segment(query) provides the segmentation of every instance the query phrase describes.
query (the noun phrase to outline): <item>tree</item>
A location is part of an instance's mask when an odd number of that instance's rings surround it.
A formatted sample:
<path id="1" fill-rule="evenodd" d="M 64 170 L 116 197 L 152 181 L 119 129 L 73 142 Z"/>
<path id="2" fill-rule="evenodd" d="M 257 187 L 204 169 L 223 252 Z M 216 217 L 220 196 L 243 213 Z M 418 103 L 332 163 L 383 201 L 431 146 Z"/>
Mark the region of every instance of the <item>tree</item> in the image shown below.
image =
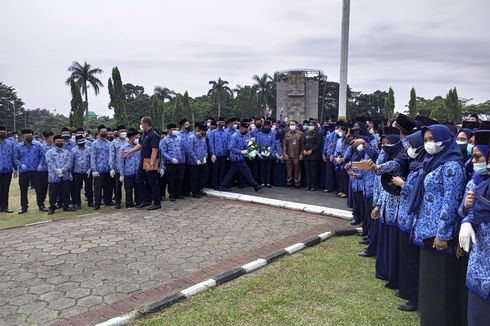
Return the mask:
<path id="1" fill-rule="evenodd" d="M 208 96 L 210 96 L 212 101 L 217 107 L 218 110 L 216 115 L 221 116 L 221 109 L 223 104 L 229 99 L 233 98 L 233 92 L 228 85 L 228 81 L 222 80 L 220 76 L 217 81 L 209 81 L 209 84 L 213 86 L 211 88 L 208 92 Z"/>
<path id="2" fill-rule="evenodd" d="M 154 89 L 154 93 L 153 97 L 159 98 L 159 102 L 155 102 L 158 106 L 158 110 L 160 115 L 159 120 L 161 121 L 162 127 L 160 128 L 163 128 L 165 123 L 165 117 L 166 109 L 165 111 L 166 106 L 164 104 L 167 102 L 165 101 L 170 102 L 174 98 L 176 93 L 172 90 L 166 87 L 156 86 Z"/>
<path id="3" fill-rule="evenodd" d="M 116 125 L 122 125 L 126 126 L 128 123 L 126 104 L 125 92 L 118 67 L 114 67 L 112 70 L 112 78 L 109 78 L 108 83 L 108 89 L 110 97 L 109 109 L 114 109 L 114 118 L 116 122 Z"/>
<path id="4" fill-rule="evenodd" d="M 275 85 L 274 81 L 271 76 L 266 73 L 265 73 L 260 77 L 257 75 L 252 76 L 255 83 L 254 85 L 257 90 L 258 101 L 262 108 L 263 112 L 263 116 L 267 116 L 268 114 L 267 110 L 270 108 L 271 99 L 275 93 Z"/>
<path id="5" fill-rule="evenodd" d="M 154 95 L 151 98 L 150 117 L 152 118 L 155 128 L 159 130 L 160 131 L 162 131 L 164 127 L 164 110 L 163 103 L 160 99 L 160 98 Z"/>
<path id="6" fill-rule="evenodd" d="M 143 86 L 135 85 L 128 83 L 123 85 L 124 90 L 125 94 L 127 113 L 128 119 L 128 126 L 131 127 L 138 128 L 140 121 L 142 117 L 150 115 L 151 111 L 151 99 L 149 95 L 145 94 Z"/>
<path id="7" fill-rule="evenodd" d="M 261 109 L 258 103 L 257 93 L 257 89 L 252 86 L 243 86 L 237 85 L 234 91 L 236 95 L 233 101 L 232 115 L 242 118 L 256 116 L 260 114 Z"/>
<path id="8" fill-rule="evenodd" d="M 24 102 L 18 97 L 14 87 L 8 86 L 0 82 L 0 123 L 6 127 L 7 129 L 16 130 L 22 129 L 25 124 L 25 120 L 22 117 L 26 118 L 25 113 Z M 15 117 L 15 127 L 14 124 L 14 115 Z"/>
<path id="9" fill-rule="evenodd" d="M 81 96 L 80 87 L 76 81 L 72 80 L 70 82 L 70 87 L 72 96 L 71 103 L 71 109 L 69 122 L 71 127 L 78 128 L 83 126 L 84 118 L 83 120 L 84 114 L 84 103 Z"/>
<path id="10" fill-rule="evenodd" d="M 378 90 L 370 94 L 363 94 L 360 92 L 356 92 L 352 91 L 350 96 L 348 95 L 348 103 L 347 112 L 349 117 L 352 118 L 364 116 L 379 117 L 383 116 L 385 111 L 385 99 L 387 96 L 387 92 Z"/>
<path id="11" fill-rule="evenodd" d="M 445 105 L 447 109 L 447 121 L 460 122 L 462 119 L 462 105 L 459 99 L 456 87 L 452 88 L 454 89 L 450 89 L 448 93 L 446 94 Z"/>
<path id="12" fill-rule="evenodd" d="M 412 117 L 415 117 L 417 114 L 417 100 L 416 91 L 414 87 L 413 87 L 410 92 L 410 98 L 408 106 L 408 115 Z"/>
<path id="13" fill-rule="evenodd" d="M 395 113 L 395 101 L 394 92 L 392 88 L 393 87 L 390 87 L 388 93 L 388 94 L 385 99 L 385 103 L 384 107 L 385 113 L 386 118 L 391 119 L 394 117 Z"/>
<path id="14" fill-rule="evenodd" d="M 88 122 L 88 88 L 91 86 L 94 90 L 95 95 L 99 94 L 100 87 L 104 87 L 103 86 L 102 82 L 94 75 L 103 73 L 102 69 L 98 68 L 92 68 L 92 66 L 85 61 L 83 66 L 78 62 L 73 62 L 71 66 L 68 67 L 68 71 L 72 73 L 68 79 L 67 78 L 66 84 L 69 85 L 72 80 L 76 81 L 80 85 L 82 94 L 85 96 L 85 117 Z"/>

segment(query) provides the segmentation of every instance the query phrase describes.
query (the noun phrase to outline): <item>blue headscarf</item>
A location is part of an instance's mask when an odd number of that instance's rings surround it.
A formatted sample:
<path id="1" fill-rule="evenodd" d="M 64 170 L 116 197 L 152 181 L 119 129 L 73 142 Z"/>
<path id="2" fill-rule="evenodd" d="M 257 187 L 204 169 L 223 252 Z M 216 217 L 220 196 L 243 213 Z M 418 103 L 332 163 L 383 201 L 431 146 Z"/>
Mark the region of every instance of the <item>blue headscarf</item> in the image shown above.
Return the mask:
<path id="1" fill-rule="evenodd" d="M 462 132 L 465 133 L 466 136 L 468 140 L 474 135 L 474 134 L 473 130 L 471 130 L 467 128 L 464 128 L 460 129 L 458 133 Z"/>
<path id="2" fill-rule="evenodd" d="M 423 166 L 423 162 L 427 154 L 424 147 L 422 132 L 418 131 L 408 136 L 407 137 L 408 142 L 412 148 L 416 149 L 416 151 L 418 154 L 416 158 L 414 159 L 410 159 L 409 167 L 410 171 L 416 171 L 422 168 Z"/>
<path id="3" fill-rule="evenodd" d="M 439 153 L 432 155 L 427 154 L 423 162 L 423 168 L 412 192 L 409 200 L 408 213 L 417 213 L 423 200 L 425 191 L 424 185 L 424 181 L 427 174 L 435 170 L 440 166 L 448 162 L 453 161 L 458 162 L 462 167 L 463 163 L 463 159 L 461 151 L 455 140 L 455 136 L 446 125 L 436 124 L 422 128 L 421 138 L 423 142 L 423 136 L 426 131 L 431 131 L 435 142 L 441 141 L 444 147 Z"/>
<path id="4" fill-rule="evenodd" d="M 471 223 L 477 225 L 484 223 L 490 223 L 490 177 L 487 176 L 486 180 L 483 181 L 475 187 L 474 191 L 475 195 L 475 199 L 474 204 L 470 213 L 474 214 L 472 220 L 471 218 Z M 490 157 L 490 151 L 488 151 L 486 155 L 486 163 L 488 164 Z"/>

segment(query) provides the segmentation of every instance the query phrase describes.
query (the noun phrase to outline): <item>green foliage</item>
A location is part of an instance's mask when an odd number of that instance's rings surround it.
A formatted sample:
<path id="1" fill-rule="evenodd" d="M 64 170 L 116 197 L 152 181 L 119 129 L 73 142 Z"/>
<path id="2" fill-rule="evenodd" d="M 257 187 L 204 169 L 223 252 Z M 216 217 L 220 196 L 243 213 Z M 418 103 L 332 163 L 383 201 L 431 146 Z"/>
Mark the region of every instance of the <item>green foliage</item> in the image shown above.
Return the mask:
<path id="1" fill-rule="evenodd" d="M 257 92 L 256 87 L 252 86 L 243 86 L 237 85 L 234 91 L 237 94 L 233 101 L 232 115 L 240 118 L 241 119 L 248 117 L 252 117 L 257 116 L 261 114 L 261 109 L 258 102 Z"/>
<path id="2" fill-rule="evenodd" d="M 151 101 L 150 96 L 144 93 L 144 87 L 128 83 L 123 85 L 124 88 L 126 104 L 128 120 L 127 128 L 138 128 L 140 121 L 143 116 L 151 116 Z"/>
<path id="3" fill-rule="evenodd" d="M 114 118 L 116 122 L 116 125 L 122 125 L 127 126 L 128 122 L 126 103 L 125 92 L 118 67 L 114 67 L 112 71 L 112 78 L 113 79 L 109 78 L 108 83 L 108 87 L 110 98 L 109 108 L 114 110 Z"/>
<path id="4" fill-rule="evenodd" d="M 415 117 L 417 114 L 417 101 L 416 92 L 415 88 L 412 88 L 410 92 L 410 98 L 408 106 L 408 115 L 412 117 Z"/>
<path id="5" fill-rule="evenodd" d="M 227 86 L 229 82 L 221 79 L 220 76 L 217 81 L 209 81 L 209 84 L 213 86 L 211 88 L 208 92 L 208 96 L 210 96 L 212 101 L 217 107 L 217 116 L 221 116 L 221 109 L 225 102 L 233 98 L 233 92 L 229 86 Z"/>
<path id="6" fill-rule="evenodd" d="M 394 92 L 392 88 L 393 87 L 390 87 L 388 93 L 388 94 L 385 98 L 385 103 L 384 107 L 385 117 L 389 119 L 390 119 L 394 118 L 395 114 L 395 101 Z"/>
<path id="7" fill-rule="evenodd" d="M 253 86 L 257 89 L 258 104 L 259 103 L 262 109 L 262 116 L 268 116 L 271 112 L 267 112 L 273 110 L 270 106 L 272 97 L 275 99 L 276 90 L 275 92 L 275 85 L 274 81 L 272 77 L 265 72 L 262 76 L 254 75 L 252 79 L 256 82 Z"/>
<path id="8" fill-rule="evenodd" d="M 347 113 L 349 118 L 353 118 L 357 117 L 364 116 L 380 117 L 385 115 L 385 99 L 387 96 L 387 92 L 378 90 L 370 94 L 363 94 L 360 92 L 352 92 L 352 96 L 349 98 L 348 96 L 348 109 Z"/>
<path id="9" fill-rule="evenodd" d="M 80 87 L 76 81 L 72 80 L 70 82 L 70 87 L 72 96 L 71 105 L 71 110 L 70 114 L 69 119 L 70 126 L 76 128 L 83 127 L 84 119 L 85 104 L 82 99 L 80 91 Z"/>
<path id="10" fill-rule="evenodd" d="M 482 103 L 476 104 L 472 104 L 464 106 L 464 112 L 469 113 L 485 114 L 489 114 L 490 116 L 490 101 L 487 101 Z"/>
<path id="11" fill-rule="evenodd" d="M 151 98 L 150 117 L 152 118 L 154 127 L 158 130 L 161 131 L 163 130 L 164 118 L 164 111 L 163 102 L 156 96 L 152 96 Z"/>
<path id="12" fill-rule="evenodd" d="M 462 119 L 462 105 L 460 99 L 459 99 L 456 87 L 453 87 L 455 88 L 449 90 L 449 91 L 446 95 L 445 103 L 447 115 L 447 121 L 460 122 Z"/>
<path id="13" fill-rule="evenodd" d="M 14 87 L 8 86 L 0 82 L 0 124 L 7 128 L 9 130 L 19 130 L 23 128 L 25 123 L 26 113 L 24 106 L 24 102 L 18 97 Z M 15 129 L 14 126 L 14 113 L 15 111 L 16 123 Z"/>

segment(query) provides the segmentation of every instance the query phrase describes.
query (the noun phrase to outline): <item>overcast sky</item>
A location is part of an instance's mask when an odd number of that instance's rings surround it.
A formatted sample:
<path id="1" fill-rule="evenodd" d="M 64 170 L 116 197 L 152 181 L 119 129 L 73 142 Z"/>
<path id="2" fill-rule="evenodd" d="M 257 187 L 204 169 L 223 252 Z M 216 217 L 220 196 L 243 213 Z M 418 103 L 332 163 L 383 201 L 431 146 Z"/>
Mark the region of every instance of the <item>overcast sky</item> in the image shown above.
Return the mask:
<path id="1" fill-rule="evenodd" d="M 29 109 L 40 107 L 68 114 L 70 107 L 70 90 L 64 83 L 68 76 L 67 67 L 74 61 L 85 61 L 104 70 L 100 78 L 106 87 L 112 67 L 119 66 L 123 81 L 144 86 L 150 95 L 155 85 L 166 86 L 180 93 L 186 90 L 194 97 L 204 94 L 209 88 L 208 81 L 220 76 L 232 84 L 250 84 L 252 75 L 292 68 L 310 68 L 323 70 L 330 80 L 339 81 L 341 0 L 207 0 L 154 1 L 150 0 L 86 0 L 82 2 L 59 0 L 0 0 L 1 13 L 0 26 L 0 81 L 15 87 Z M 404 1 L 382 0 L 364 0 L 351 2 L 349 83 L 353 89 L 365 92 L 394 87 L 397 110 L 403 111 L 408 101 L 410 88 L 415 85 L 418 95 L 429 98 L 446 93 L 449 88 L 457 86 L 460 96 L 480 102 L 490 99 L 490 0 L 418 0 Z M 107 106 L 109 97 L 105 86 L 97 98 L 89 91 L 89 108 L 99 114 L 112 115 Z"/>

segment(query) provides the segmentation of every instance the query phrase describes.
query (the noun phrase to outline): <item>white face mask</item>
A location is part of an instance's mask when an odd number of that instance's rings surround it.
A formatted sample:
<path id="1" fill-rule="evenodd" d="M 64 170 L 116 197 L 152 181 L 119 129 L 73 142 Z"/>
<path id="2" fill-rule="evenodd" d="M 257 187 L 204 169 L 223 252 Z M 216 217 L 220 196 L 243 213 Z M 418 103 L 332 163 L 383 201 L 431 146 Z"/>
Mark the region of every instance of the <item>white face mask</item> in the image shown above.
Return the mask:
<path id="1" fill-rule="evenodd" d="M 407 155 L 412 159 L 416 159 L 416 158 L 418 155 L 415 148 L 409 147 L 407 150 Z"/>
<path id="2" fill-rule="evenodd" d="M 296 129 L 296 125 L 290 125 L 290 127 L 289 127 L 291 131 L 295 131 Z"/>
<path id="3" fill-rule="evenodd" d="M 251 124 L 250 127 L 252 131 L 256 129 L 258 128 L 254 125 L 256 124 Z"/>
<path id="4" fill-rule="evenodd" d="M 455 142 L 459 145 L 467 145 L 468 143 L 468 141 L 457 141 Z"/>
<path id="5" fill-rule="evenodd" d="M 209 127 L 210 129 L 211 124 L 209 121 L 207 124 L 208 129 Z"/>
<path id="6" fill-rule="evenodd" d="M 138 138 L 134 140 L 134 144 L 137 145 L 139 144 L 139 138 Z"/>
<path id="7" fill-rule="evenodd" d="M 139 126 L 141 131 L 144 131 L 143 125 L 141 123 L 140 126 Z"/>
<path id="8" fill-rule="evenodd" d="M 339 137 L 342 137 L 343 135 L 342 131 L 341 130 L 337 130 L 336 132 Z"/>
<path id="9" fill-rule="evenodd" d="M 361 144 L 359 144 L 356 149 L 358 150 L 356 151 L 362 152 L 360 151 L 364 150 L 364 146 Z"/>
<path id="10" fill-rule="evenodd" d="M 121 132 L 120 134 L 120 138 L 125 139 L 127 135 L 127 132 Z"/>
<path id="11" fill-rule="evenodd" d="M 272 128 L 272 130 L 275 130 L 276 129 L 276 125 L 273 125 Z"/>
<path id="12" fill-rule="evenodd" d="M 443 149 L 442 142 L 442 141 L 438 142 L 428 142 L 424 144 L 424 147 L 428 154 L 430 155 L 434 155 L 438 153 Z"/>

